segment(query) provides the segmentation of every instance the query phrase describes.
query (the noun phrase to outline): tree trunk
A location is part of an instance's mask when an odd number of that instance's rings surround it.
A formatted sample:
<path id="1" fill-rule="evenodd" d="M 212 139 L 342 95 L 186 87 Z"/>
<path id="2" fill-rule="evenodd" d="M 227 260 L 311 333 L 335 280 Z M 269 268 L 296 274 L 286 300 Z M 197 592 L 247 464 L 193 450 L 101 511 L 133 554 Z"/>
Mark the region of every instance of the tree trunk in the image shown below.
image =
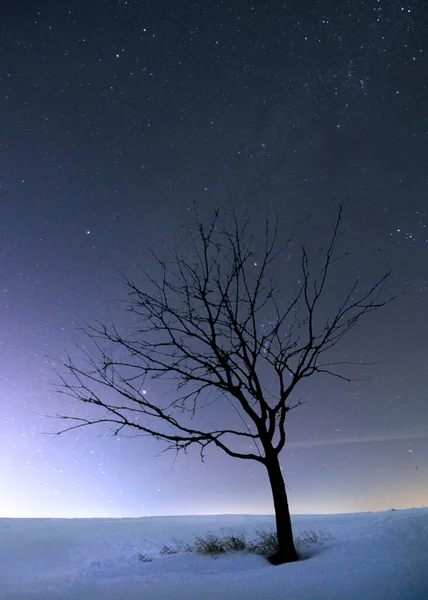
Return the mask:
<path id="1" fill-rule="evenodd" d="M 297 561 L 299 557 L 296 551 L 294 543 L 291 523 L 291 519 L 285 485 L 278 457 L 275 453 L 274 455 L 268 456 L 265 464 L 268 474 L 271 487 L 274 505 L 276 523 L 278 544 L 278 552 L 269 557 L 269 561 L 275 565 Z"/>

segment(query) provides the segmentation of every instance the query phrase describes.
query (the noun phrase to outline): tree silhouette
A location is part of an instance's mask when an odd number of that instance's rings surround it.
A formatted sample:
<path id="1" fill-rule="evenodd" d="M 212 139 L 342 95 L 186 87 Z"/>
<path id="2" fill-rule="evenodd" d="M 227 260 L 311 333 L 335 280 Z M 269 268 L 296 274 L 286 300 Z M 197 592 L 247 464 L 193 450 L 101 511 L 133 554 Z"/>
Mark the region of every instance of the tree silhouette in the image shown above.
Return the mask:
<path id="1" fill-rule="evenodd" d="M 321 373 L 349 380 L 339 369 L 354 362 L 329 359 L 329 353 L 357 324 L 361 318 L 383 307 L 394 297 L 383 298 L 383 287 L 390 274 L 390 270 L 363 291 L 356 280 L 326 318 L 321 302 L 328 288 L 332 267 L 347 255 L 337 253 L 343 211 L 340 207 L 327 244 L 318 255 L 318 267 L 314 270 L 304 243 L 300 245 L 300 281 L 293 298 L 286 301 L 281 294 L 282 260 L 287 247 L 278 245 L 278 230 L 270 231 L 267 223 L 257 261 L 254 253 L 255 243 L 247 224 L 241 225 L 235 216 L 225 226 L 217 212 L 207 228 L 201 222 L 191 236 L 194 244 L 191 259 L 174 249 L 168 259 L 155 257 L 160 276 L 146 274 L 142 285 L 123 277 L 129 295 L 123 307 L 130 313 L 131 325 L 121 328 L 116 324 L 85 324 L 84 331 L 93 344 L 93 350 L 83 350 L 85 358 L 80 365 L 69 357 L 60 376 L 59 391 L 96 408 L 94 416 L 56 415 L 67 420 L 61 433 L 93 424 L 108 424 L 116 436 L 126 429 L 162 440 L 168 449 L 185 450 L 192 445 L 199 446 L 202 459 L 208 446 L 215 446 L 233 458 L 256 461 L 266 468 L 273 498 L 279 552 L 269 559 L 274 565 L 299 559 L 294 545 L 287 493 L 279 458 L 286 441 L 287 413 L 301 402 L 290 403 L 296 386 L 308 377 Z M 174 384 L 173 398 L 146 393 L 147 382 L 157 379 Z M 214 402 L 218 403 L 218 426 L 201 426 L 204 410 Z M 235 412 L 237 422 L 225 427 L 222 416 L 226 405 Z"/>

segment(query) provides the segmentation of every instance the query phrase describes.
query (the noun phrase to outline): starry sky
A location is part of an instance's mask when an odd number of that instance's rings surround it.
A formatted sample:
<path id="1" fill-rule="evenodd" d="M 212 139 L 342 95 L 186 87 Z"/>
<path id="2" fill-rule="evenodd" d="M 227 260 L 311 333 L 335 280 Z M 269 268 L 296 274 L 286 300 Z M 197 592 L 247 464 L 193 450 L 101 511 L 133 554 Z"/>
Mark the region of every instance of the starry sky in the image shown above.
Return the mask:
<path id="1" fill-rule="evenodd" d="M 196 217 L 208 220 L 216 208 L 233 205 L 239 216 L 249 216 L 255 231 L 268 214 L 276 215 L 284 237 L 296 228 L 317 245 L 329 234 L 339 203 L 344 205 L 343 242 L 349 252 L 348 267 L 332 282 L 331 297 L 359 277 L 370 282 L 392 264 L 391 293 L 409 285 L 410 292 L 366 322 L 341 346 L 342 355 L 362 360 L 389 359 L 364 373 L 369 379 L 350 384 L 336 379 L 309 381 L 294 397 L 307 403 L 290 413 L 288 444 L 281 458 L 293 513 L 330 513 L 424 506 L 428 497 L 428 330 L 427 307 L 428 281 L 428 17 L 422 0 L 366 0 L 212 1 L 76 0 L 72 2 L 6 0 L 0 9 L 0 236 L 1 307 L 0 312 L 0 395 L 2 422 L 0 433 L 0 515 L 4 517 L 92 517 L 224 513 L 271 513 L 272 505 L 265 472 L 259 464 L 234 460 L 213 449 L 201 465 L 197 451 L 176 458 L 151 439 L 112 438 L 103 430 L 84 430 L 54 437 L 57 424 L 45 416 L 65 411 L 66 399 L 55 392 L 55 357 L 65 357 L 81 339 L 75 323 L 79 319 L 103 319 L 113 310 L 121 322 L 118 302 L 125 292 L 117 279 L 117 268 L 134 275 L 135 264 L 150 265 L 151 251 L 173 244 L 190 253 L 189 227 Z M 278 276 L 287 286 L 297 256 L 292 249 Z"/>

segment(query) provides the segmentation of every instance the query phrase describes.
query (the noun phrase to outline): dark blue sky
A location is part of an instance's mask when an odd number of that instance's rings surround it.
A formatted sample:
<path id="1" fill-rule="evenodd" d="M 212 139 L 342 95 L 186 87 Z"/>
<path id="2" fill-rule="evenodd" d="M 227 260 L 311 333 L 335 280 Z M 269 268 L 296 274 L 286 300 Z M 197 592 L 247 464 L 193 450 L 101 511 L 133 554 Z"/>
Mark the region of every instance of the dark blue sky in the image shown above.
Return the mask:
<path id="1" fill-rule="evenodd" d="M 328 235 L 339 203 L 345 206 L 343 242 L 350 253 L 348 270 L 335 280 L 338 291 L 360 276 L 371 281 L 390 263 L 394 268 L 392 292 L 409 284 L 411 291 L 344 342 L 341 352 L 365 359 L 398 358 L 395 362 L 371 368 L 371 380 L 350 385 L 335 380 L 310 382 L 297 398 L 308 401 L 291 415 L 283 462 L 293 512 L 330 512 L 416 506 L 426 503 L 428 474 L 427 320 L 428 252 L 428 64 L 426 34 L 428 19 L 422 1 L 225 2 L 41 1 L 4 2 L 0 11 L 0 211 L 1 340 L 0 396 L 3 416 L 0 461 L 0 515 L 5 516 L 100 516 L 271 511 L 269 490 L 263 468 L 211 452 L 200 466 L 197 453 L 175 459 L 151 440 L 111 439 L 100 430 L 54 437 L 43 434 L 56 426 L 42 415 L 65 409 L 64 399 L 55 394 L 49 382 L 54 378 L 52 355 L 64 356 L 80 338 L 74 323 L 78 317 L 101 318 L 118 308 L 110 302 L 124 294 L 115 278 L 117 268 L 135 274 L 135 263 L 151 266 L 149 248 L 160 251 L 163 241 L 190 253 L 188 227 L 197 215 L 208 220 L 215 208 L 234 204 L 239 215 L 251 218 L 255 232 L 267 214 L 277 214 L 284 237 L 299 226 L 303 236 L 318 244 Z M 278 277 L 286 285 L 291 277 L 285 265 Z M 310 212 L 310 224 L 300 225 Z"/>

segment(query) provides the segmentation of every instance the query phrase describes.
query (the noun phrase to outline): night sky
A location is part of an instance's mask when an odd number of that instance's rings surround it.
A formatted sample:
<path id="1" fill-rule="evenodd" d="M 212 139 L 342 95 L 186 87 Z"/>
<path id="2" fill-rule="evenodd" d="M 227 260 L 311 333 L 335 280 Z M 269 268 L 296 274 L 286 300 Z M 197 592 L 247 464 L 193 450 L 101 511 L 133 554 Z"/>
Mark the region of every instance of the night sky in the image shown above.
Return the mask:
<path id="1" fill-rule="evenodd" d="M 350 384 L 336 379 L 312 379 L 294 397 L 307 403 L 290 413 L 288 443 L 282 461 L 293 513 L 346 512 L 422 506 L 428 504 L 428 227 L 428 18 L 425 1 L 372 0 L 211 1 L 77 0 L 73 1 L 4 1 L 0 10 L 0 231 L 1 235 L 0 390 L 2 425 L 0 432 L 0 515 L 4 517 L 87 517 L 222 513 L 270 513 L 272 506 L 266 474 L 259 464 L 232 459 L 213 449 L 201 465 L 197 451 L 176 458 L 151 439 L 111 438 L 102 428 L 52 436 L 59 424 L 44 416 L 67 411 L 66 399 L 55 392 L 55 357 L 64 358 L 81 339 L 77 319 L 102 319 L 119 308 L 115 300 L 124 296 L 116 270 L 136 274 L 136 264 L 150 267 L 150 251 L 174 244 L 190 254 L 189 230 L 196 217 L 209 220 L 216 208 L 234 206 L 239 217 L 249 216 L 255 232 L 267 215 L 277 215 L 284 240 L 296 228 L 316 245 L 327 238 L 340 202 L 344 205 L 343 239 L 350 261 L 329 292 L 342 291 L 359 276 L 369 283 L 392 264 L 391 293 L 408 286 L 411 291 L 364 323 L 341 346 L 342 355 L 359 360 L 394 359 L 360 374 L 371 379 Z M 292 247 L 277 279 L 287 286 L 298 257 Z"/>

